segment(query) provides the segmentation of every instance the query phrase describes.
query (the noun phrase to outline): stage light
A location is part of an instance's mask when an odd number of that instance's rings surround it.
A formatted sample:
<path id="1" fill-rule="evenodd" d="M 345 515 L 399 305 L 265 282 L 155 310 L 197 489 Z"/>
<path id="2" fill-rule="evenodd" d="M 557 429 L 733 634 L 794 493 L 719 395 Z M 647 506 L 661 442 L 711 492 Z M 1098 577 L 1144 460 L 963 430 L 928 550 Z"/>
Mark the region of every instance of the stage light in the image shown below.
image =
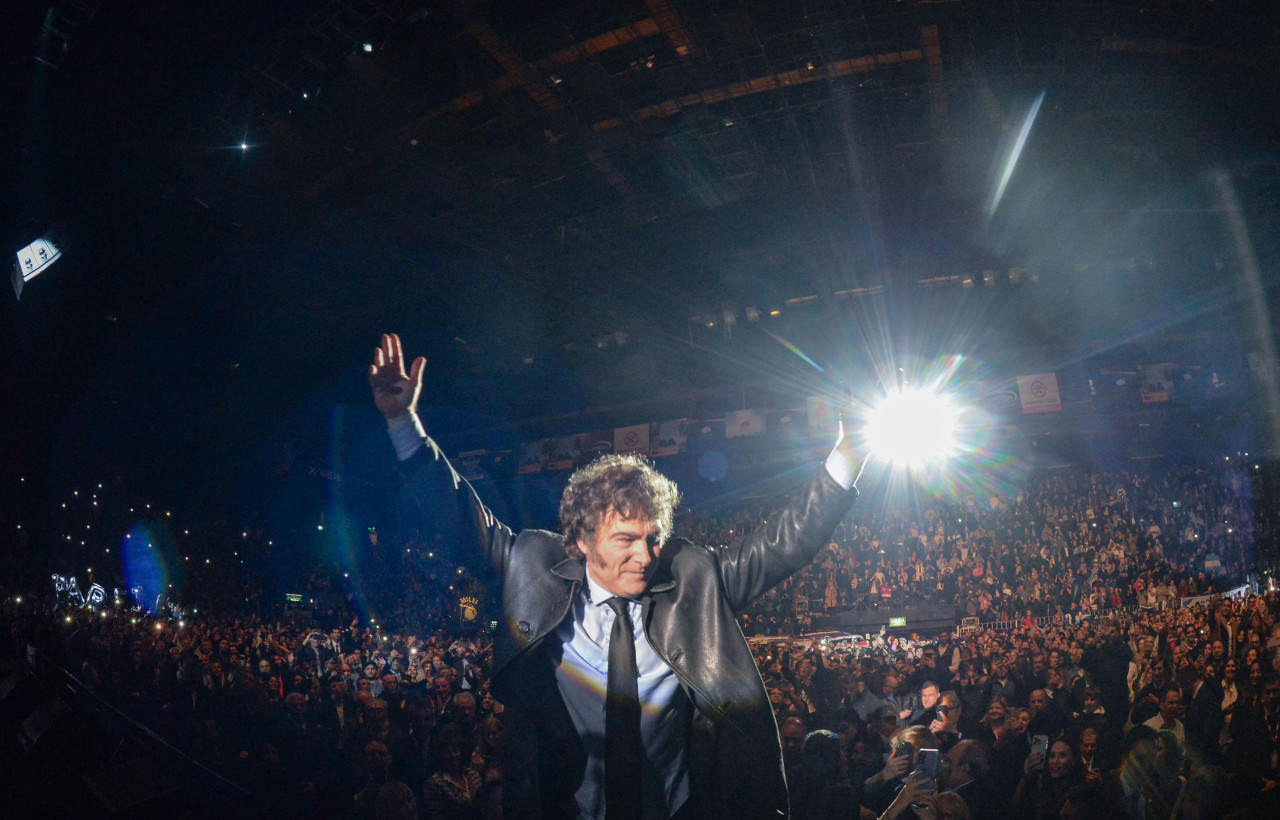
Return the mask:
<path id="1" fill-rule="evenodd" d="M 889 461 L 911 465 L 947 458 L 955 452 L 955 436 L 958 411 L 950 400 L 941 394 L 918 390 L 902 390 L 889 395 L 876 406 L 869 415 L 865 434 L 867 443 L 874 454 Z"/>
<path id="2" fill-rule="evenodd" d="M 11 279 L 16 298 L 20 299 L 24 285 L 58 260 L 62 256 L 61 241 L 51 234 L 47 234 L 16 252 L 16 263 Z"/>
<path id="3" fill-rule="evenodd" d="M 366 53 L 372 53 L 374 49 L 373 45 L 370 43 L 363 43 L 363 51 Z"/>

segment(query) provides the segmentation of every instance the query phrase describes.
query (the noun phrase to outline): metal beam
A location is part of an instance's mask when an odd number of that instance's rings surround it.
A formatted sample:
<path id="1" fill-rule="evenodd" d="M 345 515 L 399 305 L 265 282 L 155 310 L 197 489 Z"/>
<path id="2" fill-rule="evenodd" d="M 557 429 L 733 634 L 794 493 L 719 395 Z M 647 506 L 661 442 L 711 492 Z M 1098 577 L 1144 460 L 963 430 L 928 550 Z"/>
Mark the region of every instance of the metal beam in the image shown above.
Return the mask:
<path id="1" fill-rule="evenodd" d="M 711 105 L 746 96 L 872 71 L 883 66 L 924 59 L 920 48 L 841 60 L 819 68 L 794 70 L 755 78 L 721 87 L 679 97 L 634 111 L 627 118 L 634 121 L 669 117 L 687 109 L 701 105 Z M 596 123 L 593 127 L 596 132 L 621 127 L 623 118 L 613 118 Z"/>
<path id="2" fill-rule="evenodd" d="M 522 85 L 526 77 L 547 75 L 558 68 L 572 64 L 580 59 L 606 52 L 633 42 L 659 35 L 661 31 L 656 20 L 648 18 L 618 28 L 565 48 L 535 62 L 519 66 L 487 84 L 484 90 L 471 91 L 460 96 L 424 115 L 418 123 L 425 124 L 443 115 L 462 112 L 481 104 L 488 95 L 498 94 Z"/>
<path id="3" fill-rule="evenodd" d="M 646 6 L 652 14 L 663 34 L 665 34 L 680 57 L 687 60 L 701 56 L 701 51 L 685 27 L 680 15 L 672 6 L 669 0 L 646 0 Z"/>
<path id="4" fill-rule="evenodd" d="M 921 33 L 924 45 L 924 54 L 930 77 L 929 98 L 929 109 L 930 123 L 936 140 L 942 141 L 947 139 L 949 132 L 948 112 L 946 90 L 943 74 L 942 59 L 937 24 L 922 26 Z"/>

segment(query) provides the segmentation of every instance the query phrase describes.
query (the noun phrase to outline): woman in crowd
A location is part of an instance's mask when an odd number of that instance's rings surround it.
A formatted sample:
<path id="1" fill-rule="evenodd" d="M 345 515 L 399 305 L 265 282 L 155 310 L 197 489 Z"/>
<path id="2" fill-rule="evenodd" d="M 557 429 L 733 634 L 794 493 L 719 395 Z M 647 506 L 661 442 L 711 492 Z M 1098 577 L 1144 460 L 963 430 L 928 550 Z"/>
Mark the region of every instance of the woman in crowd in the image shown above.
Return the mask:
<path id="1" fill-rule="evenodd" d="M 1071 744 L 1062 737 L 1050 743 L 1047 755 L 1043 756 L 1037 751 L 1029 754 L 1023 766 L 1023 776 L 1014 793 L 1013 801 L 1015 816 L 1029 820 L 1051 820 L 1058 817 L 1069 792 L 1082 781 L 1077 764 L 1078 756 Z"/>
<path id="2" fill-rule="evenodd" d="M 469 765 L 471 758 L 469 746 L 456 725 L 445 726 L 438 740 L 441 769 L 430 776 L 423 788 L 424 801 L 428 820 L 474 820 L 479 817 L 479 805 L 478 801 L 483 783 L 480 772 L 473 766 Z"/>
<path id="3" fill-rule="evenodd" d="M 980 721 L 976 739 L 981 741 L 992 747 L 996 745 L 997 731 L 1005 724 L 1008 714 L 1006 700 L 1002 697 L 998 696 L 991 699 L 986 712 Z"/>

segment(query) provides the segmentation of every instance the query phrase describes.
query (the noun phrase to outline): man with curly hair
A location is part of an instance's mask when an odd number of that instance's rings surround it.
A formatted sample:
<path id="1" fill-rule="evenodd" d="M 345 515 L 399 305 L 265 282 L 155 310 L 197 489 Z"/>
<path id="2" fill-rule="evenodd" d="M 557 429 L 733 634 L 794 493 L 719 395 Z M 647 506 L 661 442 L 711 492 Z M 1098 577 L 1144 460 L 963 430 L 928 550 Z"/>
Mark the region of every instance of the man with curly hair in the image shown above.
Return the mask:
<path id="1" fill-rule="evenodd" d="M 559 504 L 561 534 L 534 529 L 516 533 L 499 522 L 426 434 L 416 414 L 426 360 L 420 357 L 407 368 L 398 336 L 384 335 L 368 372 L 376 406 L 386 419 L 410 496 L 425 509 L 442 490 L 457 503 L 463 521 L 474 522 L 475 554 L 487 557 L 502 578 L 502 625 L 494 640 L 493 692 L 506 706 L 510 732 L 504 762 L 503 804 L 512 817 L 786 817 L 788 804 L 779 737 L 769 698 L 737 620 L 749 603 L 809 563 L 853 503 L 857 456 L 842 430 L 834 450 L 777 515 L 731 545 L 707 548 L 670 536 L 680 491 L 641 457 L 609 455 L 573 474 Z"/>

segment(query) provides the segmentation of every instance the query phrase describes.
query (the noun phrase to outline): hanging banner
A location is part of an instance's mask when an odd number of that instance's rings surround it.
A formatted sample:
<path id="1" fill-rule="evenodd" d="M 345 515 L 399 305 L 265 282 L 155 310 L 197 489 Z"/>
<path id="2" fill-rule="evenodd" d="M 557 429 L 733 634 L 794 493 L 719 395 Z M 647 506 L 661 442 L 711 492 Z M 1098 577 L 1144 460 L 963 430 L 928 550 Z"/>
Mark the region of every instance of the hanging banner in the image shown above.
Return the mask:
<path id="1" fill-rule="evenodd" d="M 650 444 L 651 454 L 655 457 L 674 455 L 685 449 L 686 441 L 685 419 L 675 419 L 652 424 L 650 435 Z"/>
<path id="2" fill-rule="evenodd" d="M 611 430 L 582 433 L 572 437 L 577 458 L 577 462 L 582 465 L 588 464 L 597 458 L 613 451 L 614 432 Z"/>
<path id="3" fill-rule="evenodd" d="M 533 444 L 523 444 L 521 450 L 521 456 L 517 470 L 518 474 L 528 474 L 540 472 L 543 468 L 543 464 L 540 457 L 542 442 L 538 442 Z"/>
<path id="4" fill-rule="evenodd" d="M 726 413 L 725 422 L 725 434 L 727 438 L 742 437 L 763 434 L 765 430 L 765 413 L 763 409 L 745 409 Z"/>
<path id="5" fill-rule="evenodd" d="M 1049 373 L 1017 377 L 1018 390 L 1024 414 L 1028 414 L 1060 411 L 1062 407 L 1056 374 Z"/>
<path id="6" fill-rule="evenodd" d="M 614 434 L 613 451 L 617 453 L 632 453 L 647 455 L 649 451 L 650 441 L 650 424 L 645 424 L 616 428 Z"/>
<path id="7" fill-rule="evenodd" d="M 474 596 L 461 596 L 458 602 L 458 621 L 460 626 L 473 626 L 479 621 L 480 615 L 480 602 L 478 598 Z"/>
<path id="8" fill-rule="evenodd" d="M 546 440 L 550 443 L 549 454 L 545 461 L 547 470 L 562 470 L 574 467 L 578 452 L 575 446 L 575 436 L 563 436 L 558 438 Z"/>
<path id="9" fill-rule="evenodd" d="M 1239 598 L 1245 598 L 1254 593 L 1251 585 L 1246 584 L 1232 589 L 1220 594 L 1204 595 L 1182 598 L 1179 603 L 1179 607 L 1184 608 L 1195 606 L 1207 606 L 1216 598 L 1230 599 Z"/>

